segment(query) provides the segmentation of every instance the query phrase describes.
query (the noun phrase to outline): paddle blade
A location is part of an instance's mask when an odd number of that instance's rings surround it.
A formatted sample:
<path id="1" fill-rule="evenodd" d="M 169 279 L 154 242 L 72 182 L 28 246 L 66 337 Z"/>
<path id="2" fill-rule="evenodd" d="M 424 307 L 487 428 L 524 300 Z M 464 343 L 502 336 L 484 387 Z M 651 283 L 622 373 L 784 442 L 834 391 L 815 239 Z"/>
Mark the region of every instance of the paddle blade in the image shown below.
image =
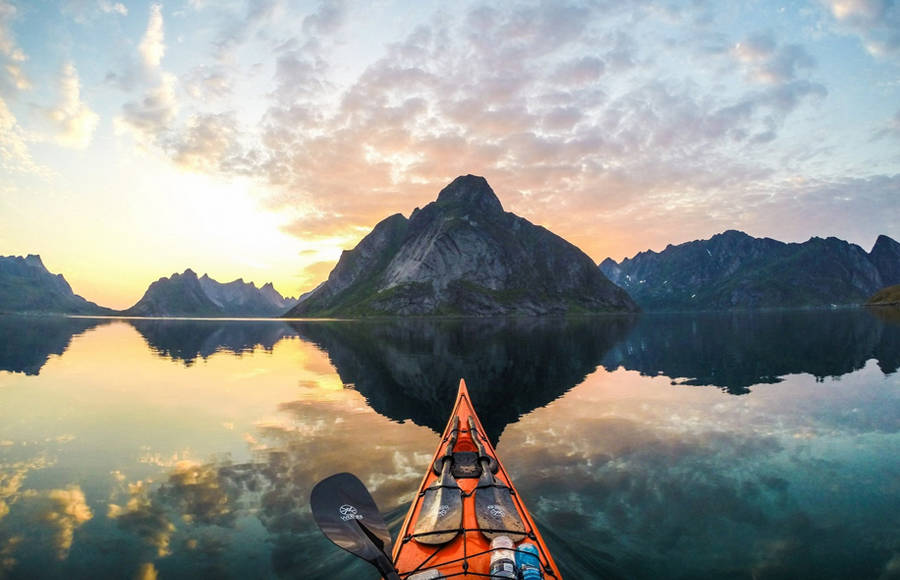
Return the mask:
<path id="1" fill-rule="evenodd" d="M 444 460 L 441 477 L 430 487 L 426 489 L 413 532 L 416 541 L 423 544 L 436 545 L 447 543 L 457 536 L 462 526 L 462 493 L 455 479 L 450 472 L 450 460 Z"/>
<path id="2" fill-rule="evenodd" d="M 515 543 L 525 537 L 525 526 L 511 496 L 510 489 L 495 479 L 494 482 L 484 487 L 480 483 L 475 493 L 475 510 L 479 527 L 486 538 L 491 539 L 501 535 L 509 536 Z"/>
<path id="3" fill-rule="evenodd" d="M 351 473 L 338 473 L 319 482 L 312 490 L 310 500 L 313 517 L 324 534 L 334 543 L 345 550 L 381 568 L 391 550 L 391 537 L 383 518 L 370 494 L 362 482 Z"/>
<path id="4" fill-rule="evenodd" d="M 525 538 L 525 526 L 513 500 L 509 487 L 495 477 L 492 472 L 497 471 L 489 463 L 493 458 L 488 454 L 472 417 L 469 417 L 469 426 L 472 437 L 478 449 L 480 459 L 483 470 L 475 491 L 476 514 L 479 527 L 486 538 L 492 539 L 500 535 L 507 535 L 515 542 Z"/>

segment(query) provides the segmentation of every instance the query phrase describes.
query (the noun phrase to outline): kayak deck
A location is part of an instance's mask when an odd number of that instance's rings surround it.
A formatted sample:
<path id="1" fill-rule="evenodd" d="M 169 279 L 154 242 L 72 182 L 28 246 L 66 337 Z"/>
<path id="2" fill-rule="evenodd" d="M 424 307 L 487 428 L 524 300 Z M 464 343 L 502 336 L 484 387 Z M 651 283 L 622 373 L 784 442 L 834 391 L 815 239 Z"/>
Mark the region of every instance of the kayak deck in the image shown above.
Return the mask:
<path id="1" fill-rule="evenodd" d="M 393 562 L 401 578 L 405 579 L 420 572 L 438 569 L 443 577 L 490 577 L 491 541 L 487 536 L 507 535 L 515 542 L 523 541 L 536 545 L 544 579 L 561 579 L 560 574 L 535 524 L 514 487 L 511 479 L 499 460 L 473 408 L 465 382 L 461 380 L 454 408 L 437 449 L 394 545 Z M 441 469 L 445 458 L 453 456 L 453 473 L 461 495 L 462 519 L 460 529 L 450 533 L 451 540 L 435 545 L 428 535 L 439 534 L 442 539 L 448 535 L 446 530 L 430 531 L 415 531 L 423 507 L 434 509 L 433 503 L 426 502 L 426 489 L 440 487 Z M 506 506 L 513 506 L 519 517 L 512 517 L 518 525 L 508 525 L 509 518 L 500 518 L 500 524 L 489 528 L 484 526 L 486 520 L 485 509 L 495 518 L 504 515 L 498 505 L 486 504 L 494 492 L 507 500 Z M 495 485 L 485 483 L 485 467 L 494 473 Z M 477 460 L 482 453 L 490 457 L 490 462 Z M 479 502 L 475 502 L 479 494 L 484 494 Z M 483 511 L 477 514 L 477 504 Z"/>

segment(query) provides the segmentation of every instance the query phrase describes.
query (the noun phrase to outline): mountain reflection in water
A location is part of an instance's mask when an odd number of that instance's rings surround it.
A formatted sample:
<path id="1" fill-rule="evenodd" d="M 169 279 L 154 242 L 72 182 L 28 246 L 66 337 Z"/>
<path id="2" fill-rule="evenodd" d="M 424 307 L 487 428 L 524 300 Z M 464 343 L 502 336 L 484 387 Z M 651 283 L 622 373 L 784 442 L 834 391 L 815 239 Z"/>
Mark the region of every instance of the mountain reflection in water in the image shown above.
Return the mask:
<path id="1" fill-rule="evenodd" d="M 780 382 L 785 375 L 807 373 L 819 378 L 841 376 L 861 369 L 869 359 L 875 358 L 885 374 L 895 373 L 900 365 L 900 325 L 887 323 L 863 310 L 811 311 L 792 311 L 680 314 L 657 314 L 642 317 L 627 338 L 619 343 L 603 360 L 604 367 L 611 371 L 620 366 L 628 370 L 636 370 L 647 376 L 665 375 L 679 384 L 717 386 L 732 394 L 746 394 L 753 385 Z"/>
<path id="2" fill-rule="evenodd" d="M 606 353 L 625 336 L 636 320 L 632 317 L 609 316 L 569 320 L 552 319 L 450 320 L 432 321 L 421 319 L 350 323 L 292 323 L 293 327 L 302 338 L 317 345 L 327 352 L 343 382 L 354 386 L 376 411 L 395 420 L 412 420 L 441 434 L 453 403 L 459 379 L 464 377 L 490 440 L 496 443 L 507 424 L 561 396 L 595 370 Z"/>
<path id="3" fill-rule="evenodd" d="M 649 376 L 662 375 L 681 385 L 716 386 L 732 394 L 746 394 L 753 385 L 780 382 L 785 375 L 807 373 L 819 378 L 836 377 L 859 370 L 872 358 L 886 375 L 900 370 L 900 323 L 864 310 L 837 310 L 670 314 L 552 319 L 405 319 L 293 322 L 252 320 L 126 319 L 143 336 L 151 351 L 189 366 L 220 351 L 238 355 L 259 349 L 269 352 L 284 338 L 300 338 L 325 350 L 344 383 L 360 390 L 375 410 L 395 420 L 410 419 L 440 432 L 459 378 L 466 378 L 476 402 L 486 415 L 496 415 L 503 424 L 558 397 L 600 366 L 612 371 L 619 367 Z M 0 316 L 0 370 L 38 374 L 51 355 L 64 353 L 73 337 L 112 319 Z M 496 439 L 503 427 L 488 429 Z"/>
<path id="4" fill-rule="evenodd" d="M 0 399 L 0 578 L 195 577 L 377 578 L 365 564 L 333 547 L 320 533 L 309 515 L 308 494 L 318 480 L 337 471 L 353 471 L 367 484 L 396 532 L 444 427 L 459 376 L 467 379 L 480 415 L 567 578 L 752 577 L 889 578 L 900 568 L 896 524 L 900 511 L 900 381 L 900 324 L 858 311 L 834 311 L 591 317 L 574 320 L 375 320 L 355 322 L 132 320 L 0 317 Z"/>

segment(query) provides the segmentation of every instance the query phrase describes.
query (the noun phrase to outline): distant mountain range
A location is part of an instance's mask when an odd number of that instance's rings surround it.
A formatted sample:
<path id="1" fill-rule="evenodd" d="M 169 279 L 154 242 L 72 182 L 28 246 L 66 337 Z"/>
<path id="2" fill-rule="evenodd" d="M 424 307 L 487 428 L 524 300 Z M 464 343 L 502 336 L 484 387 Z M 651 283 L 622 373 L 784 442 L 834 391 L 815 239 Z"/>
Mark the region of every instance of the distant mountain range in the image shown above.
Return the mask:
<path id="1" fill-rule="evenodd" d="M 176 273 L 167 278 L 163 277 L 151 284 L 143 296 L 134 306 L 120 313 L 127 316 L 165 316 L 236 317 L 259 316 L 263 317 L 280 315 L 297 303 L 297 299 L 281 297 L 270 282 L 258 289 L 253 282 L 247 283 L 240 279 L 227 283 L 219 283 L 205 274 L 198 278 L 194 270 L 188 269 L 181 274 Z"/>
<path id="2" fill-rule="evenodd" d="M 227 283 L 219 283 L 205 274 L 200 278 L 190 269 L 152 283 L 141 300 L 129 309 L 119 311 L 103 307 L 88 301 L 74 293 L 62 274 L 51 274 L 38 255 L 24 256 L 0 256 L 0 313 L 50 313 L 88 315 L 245 317 L 252 316 L 268 317 L 282 314 L 297 303 L 297 298 L 283 298 L 269 282 L 258 289 L 253 282 L 247 283 L 240 279 Z"/>
<path id="3" fill-rule="evenodd" d="M 62 274 L 53 274 L 48 271 L 38 255 L 28 255 L 27 257 L 15 256 L 0 256 L 0 312 L 31 312 L 35 313 L 50 312 L 87 315 L 97 315 L 114 314 L 113 310 L 99 306 L 75 294 Z"/>
<path id="4" fill-rule="evenodd" d="M 155 281 L 135 305 L 121 312 L 105 308 L 76 295 L 62 275 L 49 273 L 38 255 L 0 257 L 0 313 L 22 312 L 155 317 L 353 317 L 379 315 L 532 315 L 613 312 L 703 310 L 814 307 L 876 303 L 896 308 L 900 300 L 900 280 L 900 243 L 885 235 L 879 236 L 870 252 L 838 238 L 814 238 L 802 243 L 786 243 L 730 230 L 709 238 L 670 246 L 660 252 L 646 251 L 618 263 L 608 258 L 598 266 L 576 247 L 547 230 L 504 210 L 485 178 L 468 175 L 457 178 L 439 193 L 437 200 L 413 212 L 408 219 L 398 213 L 380 222 L 353 250 L 345 251 L 325 282 L 298 299 L 281 296 L 270 283 L 257 287 L 240 279 L 225 284 L 189 269 Z"/>
<path id="5" fill-rule="evenodd" d="M 409 220 L 398 213 L 383 220 L 352 250 L 344 252 L 326 282 L 304 297 L 286 316 L 302 317 L 386 315 L 533 315 L 636 311 L 636 306 L 626 293 L 609 281 L 586 254 L 557 235 L 505 210 L 484 177 L 465 175 L 457 178 L 440 192 L 436 201 L 412 212 Z"/>
<path id="6" fill-rule="evenodd" d="M 857 245 L 832 237 L 824 239 L 815 237 L 803 243 L 785 243 L 767 238 L 755 238 L 739 231 L 730 230 L 709 239 L 669 246 L 661 252 L 647 251 L 618 263 L 608 258 L 598 266 L 615 283 L 627 291 L 644 310 L 710 310 L 782 307 L 816 307 L 865 303 L 880 289 L 900 282 L 900 244 L 886 235 L 879 236 L 871 252 L 867 253 Z"/>

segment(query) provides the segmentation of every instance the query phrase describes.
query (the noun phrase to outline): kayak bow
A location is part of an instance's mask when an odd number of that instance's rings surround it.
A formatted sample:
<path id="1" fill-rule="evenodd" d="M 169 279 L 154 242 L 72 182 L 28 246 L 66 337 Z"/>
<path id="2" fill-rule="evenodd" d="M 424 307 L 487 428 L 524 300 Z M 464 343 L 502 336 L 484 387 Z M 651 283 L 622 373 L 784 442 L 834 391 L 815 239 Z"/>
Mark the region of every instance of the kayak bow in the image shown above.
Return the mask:
<path id="1" fill-rule="evenodd" d="M 545 580 L 562 578 L 535 524 L 496 454 L 473 408 L 465 382 L 461 380 L 452 413 L 431 463 L 420 485 L 394 546 L 393 563 L 401 578 L 406 579 L 420 573 L 436 570 L 444 577 L 490 577 L 491 538 L 504 534 L 514 542 L 535 544 Z M 444 506 L 435 505 L 436 491 L 451 498 L 454 511 L 460 502 L 450 494 L 459 493 L 462 507 L 462 524 L 457 533 L 448 533 L 447 527 L 429 523 L 441 519 L 431 512 Z M 448 539 L 441 544 L 434 539 Z"/>

